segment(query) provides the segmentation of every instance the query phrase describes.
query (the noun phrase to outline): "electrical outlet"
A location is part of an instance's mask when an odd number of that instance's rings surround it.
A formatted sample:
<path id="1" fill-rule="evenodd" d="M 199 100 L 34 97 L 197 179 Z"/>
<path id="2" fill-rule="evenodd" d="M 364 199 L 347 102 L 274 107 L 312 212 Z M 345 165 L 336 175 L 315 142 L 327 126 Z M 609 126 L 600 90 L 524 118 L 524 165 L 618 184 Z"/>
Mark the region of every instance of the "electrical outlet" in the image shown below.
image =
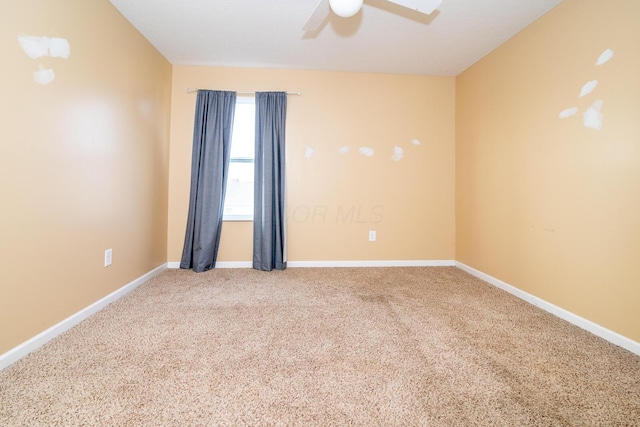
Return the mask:
<path id="1" fill-rule="evenodd" d="M 370 230 L 369 233 L 369 241 L 373 242 L 376 241 L 376 231 L 372 230 Z"/>
<path id="2" fill-rule="evenodd" d="M 105 251 L 104 262 L 104 266 L 106 267 L 112 264 L 112 249 L 108 249 L 106 250 Z"/>

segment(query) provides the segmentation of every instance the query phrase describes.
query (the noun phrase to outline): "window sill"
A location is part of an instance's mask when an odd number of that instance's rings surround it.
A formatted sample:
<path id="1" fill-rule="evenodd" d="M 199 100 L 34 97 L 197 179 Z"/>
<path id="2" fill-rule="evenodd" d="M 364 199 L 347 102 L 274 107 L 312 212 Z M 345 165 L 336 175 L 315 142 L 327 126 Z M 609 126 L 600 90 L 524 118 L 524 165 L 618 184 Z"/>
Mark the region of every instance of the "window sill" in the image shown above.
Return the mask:
<path id="1" fill-rule="evenodd" d="M 224 216 L 223 218 L 223 222 L 253 222 L 253 217 L 251 216 L 234 216 L 228 215 L 230 216 Z"/>

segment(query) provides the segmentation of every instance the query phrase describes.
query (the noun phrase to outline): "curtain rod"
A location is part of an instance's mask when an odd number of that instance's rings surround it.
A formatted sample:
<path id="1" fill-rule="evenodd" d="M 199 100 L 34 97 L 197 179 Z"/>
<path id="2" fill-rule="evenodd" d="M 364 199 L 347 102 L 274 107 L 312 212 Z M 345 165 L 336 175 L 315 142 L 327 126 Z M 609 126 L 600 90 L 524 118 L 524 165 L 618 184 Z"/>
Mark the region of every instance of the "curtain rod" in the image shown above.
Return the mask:
<path id="1" fill-rule="evenodd" d="M 204 90 L 206 89 L 194 88 L 187 88 L 187 93 L 192 93 L 197 92 L 200 90 Z M 301 91 L 296 91 L 298 92 L 286 92 L 287 95 L 292 95 L 301 96 Z M 256 93 L 254 92 L 237 92 L 238 95 L 253 95 Z"/>

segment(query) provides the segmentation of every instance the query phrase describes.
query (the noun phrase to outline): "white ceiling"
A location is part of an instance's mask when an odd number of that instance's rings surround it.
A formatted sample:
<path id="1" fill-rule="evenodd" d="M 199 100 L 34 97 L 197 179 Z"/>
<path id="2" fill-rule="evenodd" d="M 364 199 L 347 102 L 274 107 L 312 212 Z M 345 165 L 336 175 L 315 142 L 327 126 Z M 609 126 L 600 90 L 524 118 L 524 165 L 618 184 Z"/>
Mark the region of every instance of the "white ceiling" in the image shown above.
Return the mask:
<path id="1" fill-rule="evenodd" d="M 302 27 L 319 0 L 109 0 L 173 65 L 204 65 L 392 73 L 449 76 L 456 76 L 558 4 L 563 0 L 444 0 L 436 12 L 427 16 L 383 0 L 366 0 L 360 12 L 352 18 L 340 18 L 332 13 L 317 32 L 303 32 Z"/>

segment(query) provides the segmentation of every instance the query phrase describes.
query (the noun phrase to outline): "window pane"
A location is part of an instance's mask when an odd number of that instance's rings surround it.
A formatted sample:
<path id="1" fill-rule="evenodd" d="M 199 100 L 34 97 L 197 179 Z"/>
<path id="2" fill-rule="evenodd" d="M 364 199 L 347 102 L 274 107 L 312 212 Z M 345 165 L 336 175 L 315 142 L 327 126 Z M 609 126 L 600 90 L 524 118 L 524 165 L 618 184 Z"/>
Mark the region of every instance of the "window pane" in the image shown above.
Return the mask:
<path id="1" fill-rule="evenodd" d="M 254 158 L 255 132 L 255 104 L 253 98 L 238 98 L 235 111 L 231 150 L 231 158 Z"/>
<path id="2" fill-rule="evenodd" d="M 255 127 L 255 99 L 251 97 L 238 97 L 236 102 L 229 168 L 223 220 L 237 219 L 248 220 L 253 220 L 254 151 Z"/>
<path id="3" fill-rule="evenodd" d="M 240 163 L 231 161 L 229 165 L 229 170 L 225 203 L 224 215 L 241 216 L 253 217 L 254 171 L 254 166 L 253 162 L 249 163 Z"/>

